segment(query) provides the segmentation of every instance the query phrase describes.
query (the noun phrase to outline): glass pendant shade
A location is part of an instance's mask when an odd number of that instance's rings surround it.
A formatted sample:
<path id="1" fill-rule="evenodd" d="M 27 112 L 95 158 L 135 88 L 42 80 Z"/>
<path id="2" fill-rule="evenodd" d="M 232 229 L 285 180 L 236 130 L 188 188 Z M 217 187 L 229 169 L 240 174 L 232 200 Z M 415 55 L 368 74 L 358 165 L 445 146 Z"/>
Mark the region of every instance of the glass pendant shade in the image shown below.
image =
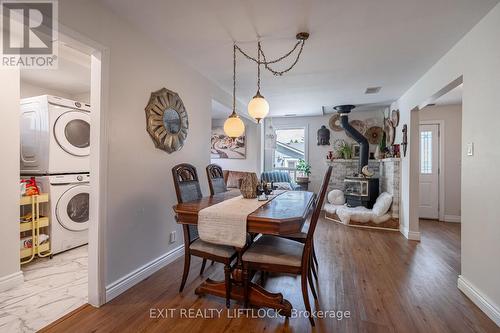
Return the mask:
<path id="1" fill-rule="evenodd" d="M 228 118 L 224 123 L 224 131 L 226 135 L 232 138 L 236 138 L 241 136 L 243 135 L 245 130 L 245 126 L 242 120 L 235 114 L 228 117 Z"/>
<path id="2" fill-rule="evenodd" d="M 257 93 L 248 104 L 248 112 L 251 117 L 257 120 L 258 124 L 259 123 L 261 119 L 265 118 L 269 112 L 269 105 L 268 103 L 262 95 L 261 96 L 259 91 Z"/>

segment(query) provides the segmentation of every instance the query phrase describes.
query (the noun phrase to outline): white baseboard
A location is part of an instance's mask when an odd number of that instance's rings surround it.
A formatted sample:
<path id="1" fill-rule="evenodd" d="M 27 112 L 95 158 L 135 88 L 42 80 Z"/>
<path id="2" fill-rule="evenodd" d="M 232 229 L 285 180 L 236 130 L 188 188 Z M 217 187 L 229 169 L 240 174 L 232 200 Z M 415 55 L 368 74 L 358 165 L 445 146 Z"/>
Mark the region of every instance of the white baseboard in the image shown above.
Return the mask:
<path id="1" fill-rule="evenodd" d="M 492 320 L 500 327 L 500 308 L 493 303 L 465 278 L 461 275 L 459 275 L 457 284 L 459 289 Z"/>
<path id="2" fill-rule="evenodd" d="M 21 284 L 24 282 L 23 271 L 19 271 L 14 273 L 3 277 L 0 277 L 0 292 L 2 292 L 12 288 Z"/>
<path id="3" fill-rule="evenodd" d="M 403 228 L 405 229 L 400 229 L 400 231 L 403 235 L 406 238 L 410 240 L 420 241 L 421 237 L 420 236 L 420 232 L 409 231 L 411 230 L 405 228 Z"/>
<path id="4" fill-rule="evenodd" d="M 184 254 L 184 245 L 180 245 L 180 246 L 140 267 L 132 272 L 112 283 L 106 287 L 106 298 L 105 302 L 108 302 L 119 295 L 124 292 L 162 268 L 179 258 Z"/>
<path id="5" fill-rule="evenodd" d="M 444 215 L 444 220 L 445 222 L 449 222 L 460 223 L 461 221 L 461 216 L 457 215 Z"/>

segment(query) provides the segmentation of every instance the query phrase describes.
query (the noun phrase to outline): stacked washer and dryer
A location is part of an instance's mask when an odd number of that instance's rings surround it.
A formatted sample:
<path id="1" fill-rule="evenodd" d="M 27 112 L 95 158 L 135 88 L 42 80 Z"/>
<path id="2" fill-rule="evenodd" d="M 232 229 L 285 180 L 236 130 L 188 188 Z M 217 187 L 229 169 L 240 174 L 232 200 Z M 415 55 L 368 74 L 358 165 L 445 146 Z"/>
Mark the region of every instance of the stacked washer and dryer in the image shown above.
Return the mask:
<path id="1" fill-rule="evenodd" d="M 51 224 L 50 233 L 52 254 L 55 254 L 88 243 L 90 176 L 90 105 L 83 103 L 49 95 L 21 99 L 21 135 L 20 160 L 22 177 L 35 177 L 42 192 L 49 192 L 50 210 L 41 213 L 50 217 Z"/>

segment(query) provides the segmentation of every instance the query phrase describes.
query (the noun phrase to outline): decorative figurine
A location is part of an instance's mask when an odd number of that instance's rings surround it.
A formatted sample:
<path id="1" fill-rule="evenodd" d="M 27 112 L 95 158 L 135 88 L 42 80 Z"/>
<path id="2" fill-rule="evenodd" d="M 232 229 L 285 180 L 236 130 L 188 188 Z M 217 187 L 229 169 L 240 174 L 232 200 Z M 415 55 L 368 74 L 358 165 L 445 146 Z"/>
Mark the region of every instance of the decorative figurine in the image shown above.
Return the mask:
<path id="1" fill-rule="evenodd" d="M 401 145 L 403 149 L 403 156 L 406 157 L 407 147 L 407 125 L 405 124 L 404 123 L 402 131 L 403 133 L 403 137 Z"/>
<path id="2" fill-rule="evenodd" d="M 317 141 L 318 139 L 317 145 L 330 145 L 330 130 L 324 125 L 322 125 L 320 129 L 317 132 Z"/>

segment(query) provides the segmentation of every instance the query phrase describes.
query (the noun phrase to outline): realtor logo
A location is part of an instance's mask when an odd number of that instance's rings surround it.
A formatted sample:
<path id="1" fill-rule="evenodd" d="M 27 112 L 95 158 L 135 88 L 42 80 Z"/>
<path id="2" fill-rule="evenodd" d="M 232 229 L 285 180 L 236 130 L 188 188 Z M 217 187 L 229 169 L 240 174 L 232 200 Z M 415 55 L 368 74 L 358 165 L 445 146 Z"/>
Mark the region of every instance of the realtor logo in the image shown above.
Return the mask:
<path id="1" fill-rule="evenodd" d="M 19 1 L 5 0 L 0 2 L 1 6 L 2 32 L 2 50 L 1 54 L 2 58 L 1 65 L 5 67 L 39 68 L 53 69 L 57 68 L 57 49 L 55 41 L 57 41 L 57 1 Z"/>

